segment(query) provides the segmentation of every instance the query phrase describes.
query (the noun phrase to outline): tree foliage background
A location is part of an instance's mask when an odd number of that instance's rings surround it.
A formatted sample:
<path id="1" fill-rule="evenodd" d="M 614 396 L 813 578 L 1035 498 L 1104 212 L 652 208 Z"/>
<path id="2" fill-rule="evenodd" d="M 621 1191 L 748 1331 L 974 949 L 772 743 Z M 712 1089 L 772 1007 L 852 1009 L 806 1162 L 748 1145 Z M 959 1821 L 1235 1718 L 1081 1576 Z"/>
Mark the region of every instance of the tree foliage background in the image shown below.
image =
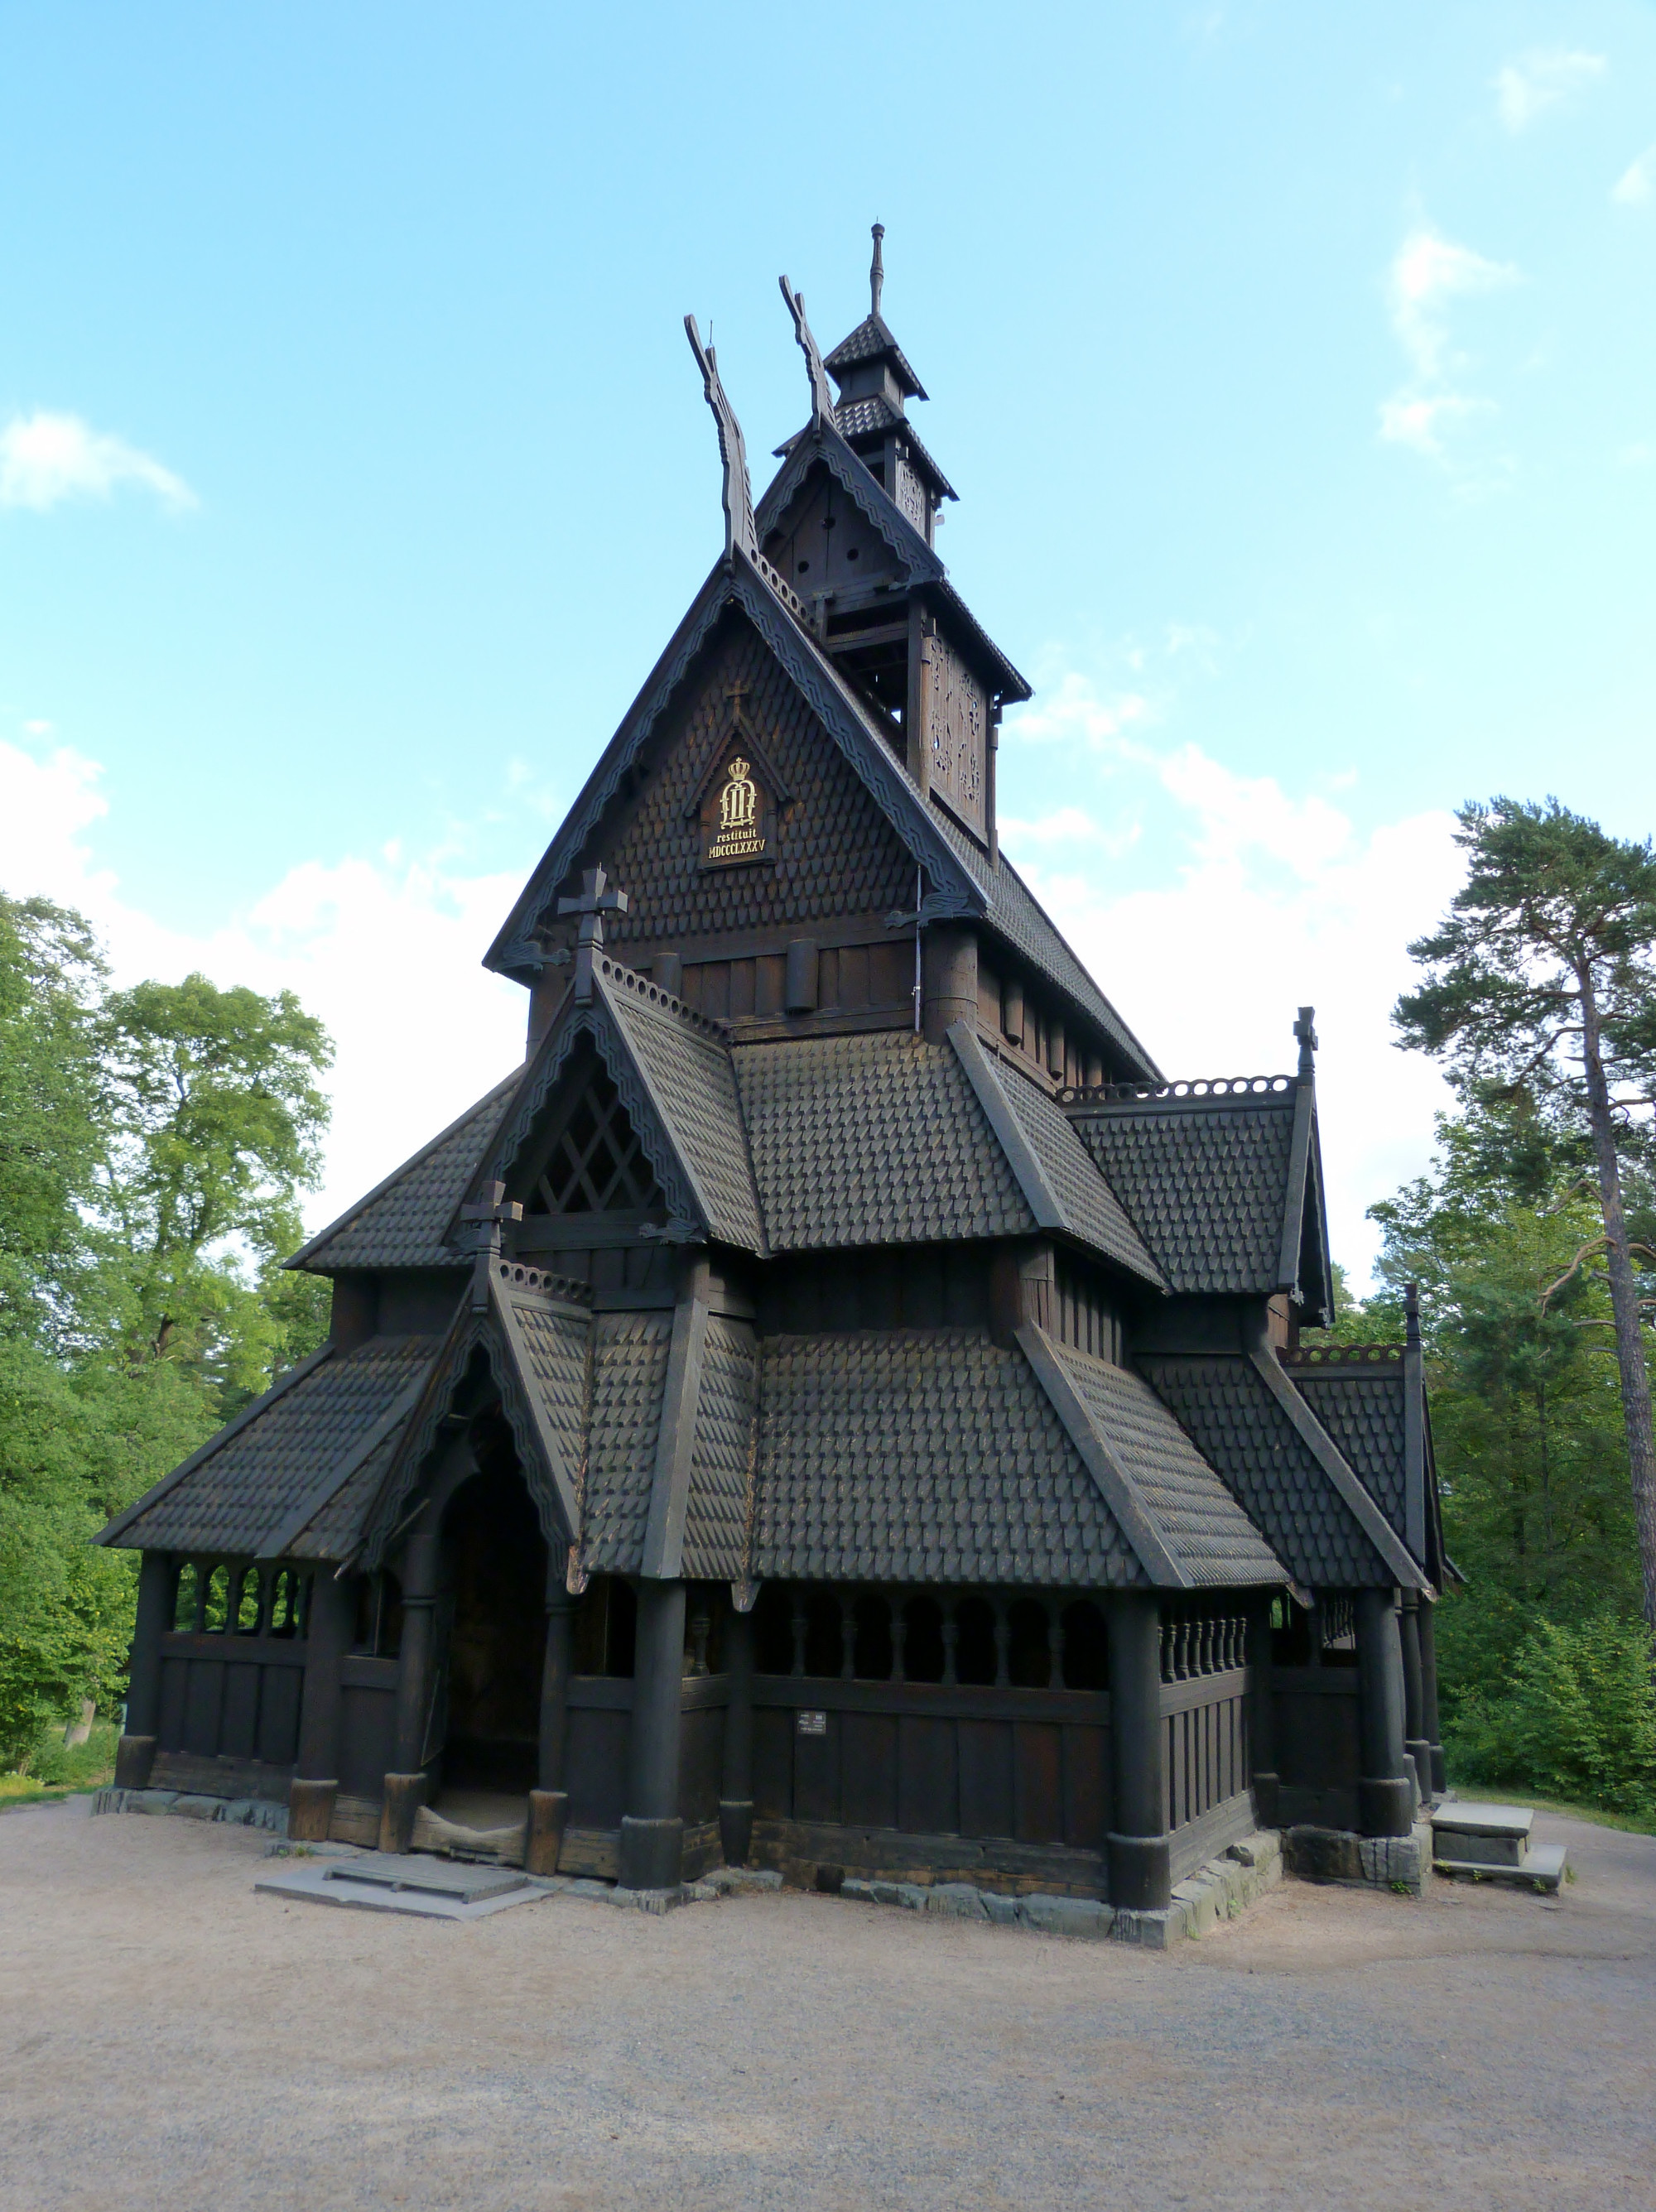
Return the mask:
<path id="1" fill-rule="evenodd" d="M 329 1038 L 292 995 L 218 989 L 203 975 L 113 992 L 95 938 L 82 917 L 42 900 L 0 896 L 0 1764 L 26 1758 L 45 1729 L 90 1696 L 107 1709 L 120 1692 L 136 1591 L 135 1555 L 94 1547 L 89 1538 L 326 1334 L 326 1284 L 280 1272 L 280 1260 L 301 1240 L 296 1194 L 314 1182 L 328 1108 L 317 1080 L 332 1060 Z"/>

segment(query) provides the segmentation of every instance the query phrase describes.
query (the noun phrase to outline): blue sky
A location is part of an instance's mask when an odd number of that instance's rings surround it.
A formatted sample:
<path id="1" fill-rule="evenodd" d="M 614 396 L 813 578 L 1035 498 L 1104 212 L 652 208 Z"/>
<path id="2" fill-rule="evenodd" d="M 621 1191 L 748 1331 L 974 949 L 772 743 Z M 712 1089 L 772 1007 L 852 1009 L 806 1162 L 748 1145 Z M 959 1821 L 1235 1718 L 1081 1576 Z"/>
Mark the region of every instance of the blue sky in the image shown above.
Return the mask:
<path id="1" fill-rule="evenodd" d="M 1407 940 L 1453 889 L 1446 811 L 1470 794 L 1555 792 L 1627 835 L 1652 828 L 1656 664 L 1656 13 L 1587 5 L 915 7 L 865 21 L 774 8 L 256 7 L 0 8 L 0 884 L 77 899 L 100 920 L 123 972 L 187 968 L 301 990 L 339 1034 L 338 1119 L 324 1212 L 490 1081 L 518 1047 L 519 1000 L 474 967 L 494 925 L 719 548 L 716 452 L 679 319 L 709 320 L 755 464 L 804 417 L 805 386 L 775 277 L 800 283 L 825 346 L 864 311 L 868 222 L 886 223 L 887 314 L 932 393 L 921 432 L 963 495 L 940 541 L 957 584 L 1038 690 L 1002 752 L 1008 843 L 1170 1071 L 1222 1073 L 1283 1064 L 1294 1005 L 1318 1003 L 1339 1244 L 1361 1269 L 1363 1206 L 1425 1158 L 1435 1087 L 1385 1036 Z"/>

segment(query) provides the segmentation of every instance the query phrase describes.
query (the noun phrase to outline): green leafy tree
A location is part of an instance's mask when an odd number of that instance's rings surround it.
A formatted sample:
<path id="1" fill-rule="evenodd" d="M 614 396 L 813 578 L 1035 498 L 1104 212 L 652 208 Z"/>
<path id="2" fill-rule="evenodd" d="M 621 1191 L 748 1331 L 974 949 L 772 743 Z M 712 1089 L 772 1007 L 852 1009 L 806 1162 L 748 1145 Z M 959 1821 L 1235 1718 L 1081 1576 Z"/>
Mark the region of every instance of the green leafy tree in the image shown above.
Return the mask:
<path id="1" fill-rule="evenodd" d="M 1553 1287 L 1556 1297 L 1585 1270 L 1606 1282 L 1616 1363 L 1646 1623 L 1656 1633 L 1656 1451 L 1643 1333 L 1641 1261 L 1629 1228 L 1623 1169 L 1644 1155 L 1656 1056 L 1656 854 L 1651 844 L 1621 842 L 1550 799 L 1543 806 L 1501 798 L 1461 809 L 1457 842 L 1469 855 L 1469 878 L 1440 928 L 1409 946 L 1428 979 L 1399 1000 L 1394 1016 L 1403 1042 L 1444 1060 L 1462 1097 L 1529 1096 L 1556 1127 L 1585 1135 L 1591 1154 L 1597 1218 Z"/>
<path id="2" fill-rule="evenodd" d="M 101 1199 L 119 1261 L 109 1277 L 120 1342 L 131 1364 L 174 1358 L 197 1362 L 210 1379 L 242 1397 L 267 1381 L 272 1367 L 320 1340 L 321 1285 L 279 1276 L 276 1262 L 301 1240 L 295 1194 L 316 1180 L 329 1106 L 316 1080 L 333 1058 L 326 1032 L 289 991 L 267 999 L 247 988 L 219 989 L 198 974 L 175 986 L 149 982 L 107 998 L 98 1025 L 112 1128 Z"/>
<path id="3" fill-rule="evenodd" d="M 82 918 L 42 899 L 13 901 L 0 894 L 0 1332 L 43 1340 L 67 1324 L 76 1284 L 88 1260 L 83 1204 L 90 1194 L 103 1146 L 100 1110 L 102 1090 L 94 1013 L 106 971 L 90 931 Z"/>

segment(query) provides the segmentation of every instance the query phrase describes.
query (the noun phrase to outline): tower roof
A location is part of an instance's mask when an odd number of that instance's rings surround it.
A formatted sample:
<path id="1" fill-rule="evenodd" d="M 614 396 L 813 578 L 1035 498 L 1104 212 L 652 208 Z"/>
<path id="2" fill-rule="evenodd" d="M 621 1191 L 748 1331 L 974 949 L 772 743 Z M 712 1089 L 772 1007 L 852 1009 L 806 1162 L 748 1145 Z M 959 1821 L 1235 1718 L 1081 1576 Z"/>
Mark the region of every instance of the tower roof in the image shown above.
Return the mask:
<path id="1" fill-rule="evenodd" d="M 880 313 L 880 297 L 883 286 L 882 224 L 873 225 L 874 251 L 870 273 L 871 307 L 869 315 L 825 357 L 824 366 L 843 387 L 857 370 L 880 362 L 887 366 L 903 398 L 926 398 L 928 395 Z"/>

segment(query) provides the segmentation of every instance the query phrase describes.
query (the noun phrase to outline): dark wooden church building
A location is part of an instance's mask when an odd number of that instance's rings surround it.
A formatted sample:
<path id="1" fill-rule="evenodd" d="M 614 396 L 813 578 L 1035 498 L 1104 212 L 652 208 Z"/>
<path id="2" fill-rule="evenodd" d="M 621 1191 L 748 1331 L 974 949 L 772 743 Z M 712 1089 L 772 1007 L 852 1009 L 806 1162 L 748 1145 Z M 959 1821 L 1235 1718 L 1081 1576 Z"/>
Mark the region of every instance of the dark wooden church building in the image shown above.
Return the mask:
<path id="1" fill-rule="evenodd" d="M 289 1262 L 333 1281 L 331 1338 L 103 1534 L 143 1553 L 121 1782 L 286 1802 L 293 1833 L 406 1847 L 435 1838 L 658 1889 L 726 1863 L 968 1881 L 1156 1908 L 1185 1873 L 1256 1826 L 1306 1821 L 1373 1836 L 1405 1834 L 1438 1765 L 1432 1609 L 1444 1570 L 1419 1348 L 1300 1348 L 1331 1301 L 1308 1008 L 1293 1074 L 1169 1083 L 999 850 L 997 725 L 1030 688 L 957 592 L 934 544 L 948 482 L 910 419 L 922 383 L 882 315 L 878 230 L 870 313 L 824 359 L 784 279 L 812 405 L 758 504 L 714 355 L 687 323 L 724 457 L 725 547 L 485 957 L 527 995 L 527 1059 Z"/>

